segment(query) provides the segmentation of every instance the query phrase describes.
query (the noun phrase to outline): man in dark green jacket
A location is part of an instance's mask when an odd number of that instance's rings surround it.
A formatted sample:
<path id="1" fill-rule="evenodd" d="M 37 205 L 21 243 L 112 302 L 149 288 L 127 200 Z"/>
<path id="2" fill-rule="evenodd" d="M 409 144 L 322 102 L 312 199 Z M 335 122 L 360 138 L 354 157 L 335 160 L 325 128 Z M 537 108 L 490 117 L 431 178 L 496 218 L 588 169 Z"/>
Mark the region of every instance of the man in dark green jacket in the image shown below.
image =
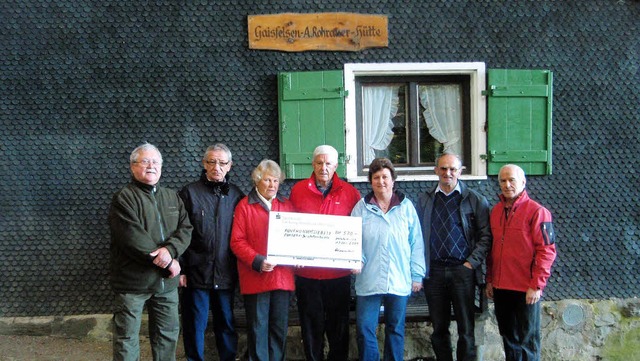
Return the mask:
<path id="1" fill-rule="evenodd" d="M 178 311 L 178 276 L 181 270 L 178 258 L 189 245 L 192 227 L 182 201 L 174 191 L 158 186 L 162 165 L 162 158 L 158 148 L 147 143 L 135 148 L 130 157 L 130 167 L 133 179 L 130 184 L 114 194 L 108 218 L 111 235 L 111 285 L 115 295 L 113 360 L 138 360 L 140 356 L 139 343 L 139 334 L 143 309 L 146 303 L 149 317 L 149 332 L 154 360 L 175 360 L 176 348 L 180 327 Z"/>

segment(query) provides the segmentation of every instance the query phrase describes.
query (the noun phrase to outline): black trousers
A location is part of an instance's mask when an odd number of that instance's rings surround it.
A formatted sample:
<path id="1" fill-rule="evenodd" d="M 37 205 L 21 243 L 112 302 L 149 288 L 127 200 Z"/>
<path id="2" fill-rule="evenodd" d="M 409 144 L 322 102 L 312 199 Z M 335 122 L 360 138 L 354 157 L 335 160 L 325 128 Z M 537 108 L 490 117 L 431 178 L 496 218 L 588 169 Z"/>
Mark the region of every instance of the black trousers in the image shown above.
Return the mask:
<path id="1" fill-rule="evenodd" d="M 290 299 L 293 292 L 281 290 L 275 290 L 254 294 L 250 294 L 244 295 L 244 299 L 247 321 L 247 342 L 249 361 L 285 361 L 289 309 Z"/>
<path id="2" fill-rule="evenodd" d="M 329 349 L 327 360 L 333 361 L 335 360 L 344 361 L 348 360 L 349 334 L 349 308 L 351 276 L 347 276 L 336 279 L 320 280 L 301 277 L 296 277 L 296 287 L 297 303 L 300 319 L 301 329 L 306 360 L 311 361 L 320 361 L 324 359 L 324 338 L 326 333 Z"/>
<path id="3" fill-rule="evenodd" d="M 474 307 L 475 295 L 474 270 L 468 268 L 463 265 L 447 266 L 431 264 L 429 278 L 423 283 L 430 316 L 433 324 L 433 332 L 431 340 L 435 355 L 438 361 L 453 361 L 451 338 L 449 330 L 451 319 L 451 312 L 452 306 L 457 324 L 458 336 L 456 355 L 458 361 L 469 361 L 476 360 L 476 354 L 474 332 L 474 324 L 475 320 Z"/>
<path id="4" fill-rule="evenodd" d="M 498 289 L 494 289 L 494 302 L 496 318 L 498 323 L 499 331 L 503 339 L 506 361 L 539 361 L 541 357 L 540 341 L 541 313 L 541 302 L 537 302 L 532 305 L 526 305 L 526 293 L 517 291 Z"/>

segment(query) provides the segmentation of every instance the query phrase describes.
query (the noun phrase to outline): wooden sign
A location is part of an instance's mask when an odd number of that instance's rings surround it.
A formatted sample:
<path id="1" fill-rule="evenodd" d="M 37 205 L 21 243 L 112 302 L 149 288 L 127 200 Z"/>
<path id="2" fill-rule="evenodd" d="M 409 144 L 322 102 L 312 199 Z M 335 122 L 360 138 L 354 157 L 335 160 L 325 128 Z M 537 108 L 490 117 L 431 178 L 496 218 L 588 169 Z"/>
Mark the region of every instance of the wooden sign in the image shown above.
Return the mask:
<path id="1" fill-rule="evenodd" d="M 248 15 L 248 36 L 250 49 L 264 49 L 294 52 L 314 50 L 329 51 L 357 51 L 367 48 L 388 46 L 388 17 L 381 15 L 369 15 L 350 13 L 313 13 L 307 14 L 290 13 L 261 15 Z"/>

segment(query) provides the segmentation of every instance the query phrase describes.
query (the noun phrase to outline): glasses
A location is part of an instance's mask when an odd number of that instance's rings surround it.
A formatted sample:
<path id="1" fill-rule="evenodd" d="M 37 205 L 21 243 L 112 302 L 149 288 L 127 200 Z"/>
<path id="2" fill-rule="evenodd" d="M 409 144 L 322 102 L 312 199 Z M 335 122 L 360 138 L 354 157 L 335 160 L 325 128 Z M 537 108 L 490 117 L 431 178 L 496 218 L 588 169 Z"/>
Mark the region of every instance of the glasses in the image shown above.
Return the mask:
<path id="1" fill-rule="evenodd" d="M 205 162 L 208 164 L 213 166 L 218 165 L 222 167 L 226 166 L 230 163 L 229 161 L 213 160 L 206 160 Z"/>
<path id="2" fill-rule="evenodd" d="M 162 165 L 162 161 L 155 159 L 145 159 L 147 158 L 138 161 L 135 161 L 134 163 L 143 165 L 144 166 L 154 165 L 155 166 Z"/>
<path id="3" fill-rule="evenodd" d="M 458 168 L 450 167 L 439 167 L 440 170 L 444 172 L 451 171 L 452 173 L 456 173 L 459 169 Z"/>

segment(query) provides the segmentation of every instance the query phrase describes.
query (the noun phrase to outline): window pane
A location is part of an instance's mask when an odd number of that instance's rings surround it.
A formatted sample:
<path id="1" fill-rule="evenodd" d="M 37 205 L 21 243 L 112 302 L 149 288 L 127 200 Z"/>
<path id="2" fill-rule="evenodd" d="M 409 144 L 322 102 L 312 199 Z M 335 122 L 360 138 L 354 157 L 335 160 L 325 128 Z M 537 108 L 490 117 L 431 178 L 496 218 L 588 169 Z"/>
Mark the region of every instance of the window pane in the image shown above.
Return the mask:
<path id="1" fill-rule="evenodd" d="M 426 161 L 433 161 L 436 155 L 444 151 L 448 151 L 461 155 L 463 154 L 462 140 L 463 128 L 463 118 L 462 89 L 460 84 L 437 84 L 433 85 L 419 85 L 419 91 L 421 127 L 422 134 L 422 123 L 425 123 L 429 134 L 435 141 L 421 140 L 421 147 L 424 147 L 426 159 L 421 158 L 421 162 Z M 421 149 L 421 157 L 424 155 Z"/>
<path id="2" fill-rule="evenodd" d="M 440 154 L 441 154 L 444 148 L 442 143 L 438 142 L 429 132 L 424 116 L 425 109 L 420 103 L 419 108 L 419 140 L 420 148 L 419 159 L 418 161 L 420 165 L 435 165 L 435 158 Z"/>
<path id="3" fill-rule="evenodd" d="M 364 157 L 363 165 L 367 166 L 376 157 L 387 157 L 393 161 L 397 159 L 406 161 L 407 153 L 406 142 L 407 127 L 405 117 L 405 87 L 401 84 L 378 84 L 363 86 L 362 91 L 363 136 L 362 153 Z"/>
<path id="4" fill-rule="evenodd" d="M 406 87 L 401 85 L 398 89 L 398 106 L 396 115 L 391 119 L 392 123 L 393 138 L 387 149 L 383 151 L 387 154 L 380 153 L 380 156 L 388 157 L 395 165 L 408 163 L 407 156 L 408 152 L 407 141 L 408 137 L 407 126 L 408 116 L 406 110 Z"/>

